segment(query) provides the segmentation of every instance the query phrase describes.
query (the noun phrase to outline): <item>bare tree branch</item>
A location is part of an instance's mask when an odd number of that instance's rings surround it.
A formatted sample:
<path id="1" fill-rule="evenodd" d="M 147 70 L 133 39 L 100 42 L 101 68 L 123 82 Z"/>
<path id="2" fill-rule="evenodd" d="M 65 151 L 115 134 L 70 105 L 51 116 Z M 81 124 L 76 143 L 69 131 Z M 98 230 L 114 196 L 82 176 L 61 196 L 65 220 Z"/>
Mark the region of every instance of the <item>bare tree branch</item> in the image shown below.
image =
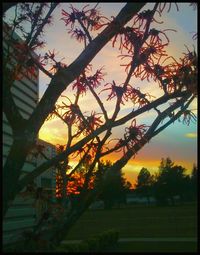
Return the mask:
<path id="1" fill-rule="evenodd" d="M 33 46 L 36 40 L 42 31 L 44 27 L 47 23 L 48 20 L 52 13 L 55 9 L 59 3 L 50 3 L 51 5 L 49 10 L 47 14 L 43 20 L 42 24 L 40 26 L 38 30 L 37 28 L 37 32 L 34 35 L 30 42 L 30 47 Z"/>

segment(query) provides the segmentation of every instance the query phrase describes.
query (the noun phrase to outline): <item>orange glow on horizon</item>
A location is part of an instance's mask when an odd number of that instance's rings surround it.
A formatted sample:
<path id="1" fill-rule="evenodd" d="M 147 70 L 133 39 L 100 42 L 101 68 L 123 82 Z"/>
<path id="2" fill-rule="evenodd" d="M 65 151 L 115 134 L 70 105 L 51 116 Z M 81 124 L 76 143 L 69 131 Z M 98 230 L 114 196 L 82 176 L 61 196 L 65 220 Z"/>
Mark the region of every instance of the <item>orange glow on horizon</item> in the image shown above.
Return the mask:
<path id="1" fill-rule="evenodd" d="M 74 173 L 70 178 L 70 179 L 67 183 L 66 190 L 67 196 L 72 195 L 72 194 L 76 195 L 80 194 L 80 189 L 83 187 L 85 178 L 84 179 L 83 174 L 79 173 Z M 61 193 L 62 185 L 62 177 L 58 174 L 56 177 L 56 196 L 57 198 L 61 198 L 62 196 L 62 191 Z M 91 179 L 89 183 L 89 189 L 93 189 L 94 187 L 94 179 Z"/>
<path id="2" fill-rule="evenodd" d="M 142 168 L 143 167 L 147 168 L 151 173 L 152 174 L 158 171 L 159 163 L 160 165 L 161 158 L 158 159 L 153 153 L 148 155 L 144 154 L 143 153 L 141 157 L 139 153 L 138 153 L 135 158 L 133 158 L 129 161 L 127 165 L 123 167 L 123 171 L 125 175 L 125 177 L 134 187 L 136 179 L 139 172 Z M 53 129 L 57 129 L 59 126 L 54 127 L 56 123 L 53 121 L 55 123 L 49 123 L 52 121 L 47 121 L 49 122 L 45 122 L 39 134 L 39 138 L 48 142 L 54 145 L 62 144 L 62 145 L 66 144 L 66 141 L 64 141 L 63 137 L 68 137 L 62 133 L 59 137 L 56 132 L 53 131 Z M 193 163 L 194 162 L 186 161 L 182 161 L 171 158 L 177 165 L 181 165 L 186 168 L 188 173 L 190 173 L 192 169 Z M 113 163 L 115 163 L 122 155 L 122 153 L 113 153 L 101 159 L 105 160 L 109 160 Z M 78 163 L 79 157 L 73 158 L 75 159 L 70 160 L 69 164 L 73 167 Z M 47 126 L 52 126 L 52 128 L 51 129 Z"/>

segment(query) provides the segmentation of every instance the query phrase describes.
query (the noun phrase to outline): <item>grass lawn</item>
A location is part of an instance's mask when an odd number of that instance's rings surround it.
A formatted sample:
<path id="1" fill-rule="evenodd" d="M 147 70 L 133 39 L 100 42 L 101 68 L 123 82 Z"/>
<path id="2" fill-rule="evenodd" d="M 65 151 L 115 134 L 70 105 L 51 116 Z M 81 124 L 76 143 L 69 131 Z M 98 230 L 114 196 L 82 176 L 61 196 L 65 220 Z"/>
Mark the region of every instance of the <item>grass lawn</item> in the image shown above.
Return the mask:
<path id="1" fill-rule="evenodd" d="M 108 249 L 103 252 L 196 252 L 197 250 L 197 243 L 191 242 L 183 243 L 185 242 L 138 242 L 140 243 L 134 242 L 127 242 L 123 243 L 121 242 L 116 245 L 116 246 L 108 248 Z"/>
<path id="2" fill-rule="evenodd" d="M 85 212 L 66 237 L 65 240 L 86 239 L 100 233 L 113 228 L 119 231 L 119 238 L 123 238 L 150 237 L 148 238 L 156 237 L 160 238 L 165 237 L 197 237 L 197 206 L 193 204 L 188 205 L 183 205 L 170 207 L 142 206 L 134 206 L 129 208 L 125 208 L 108 210 L 93 210 Z M 197 244 L 194 242 L 140 242 L 128 242 L 124 243 L 120 242 L 113 248 L 115 252 L 120 251 L 150 251 L 154 252 L 165 251 L 173 252 L 178 251 L 196 251 Z"/>

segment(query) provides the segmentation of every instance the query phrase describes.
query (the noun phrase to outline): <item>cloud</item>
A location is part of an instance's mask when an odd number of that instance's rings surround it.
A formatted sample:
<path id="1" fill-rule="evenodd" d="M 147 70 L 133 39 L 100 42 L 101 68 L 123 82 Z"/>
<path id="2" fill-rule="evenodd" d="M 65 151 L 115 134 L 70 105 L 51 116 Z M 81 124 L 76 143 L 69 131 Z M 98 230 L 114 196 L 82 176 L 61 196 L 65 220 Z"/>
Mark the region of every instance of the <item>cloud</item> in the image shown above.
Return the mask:
<path id="1" fill-rule="evenodd" d="M 51 119 L 53 120 L 46 121 L 41 128 L 39 134 L 39 138 L 44 140 L 53 144 L 62 144 L 66 143 L 66 142 L 68 135 L 67 131 L 66 126 L 61 120 L 57 119 Z"/>
<path id="2" fill-rule="evenodd" d="M 186 133 L 184 136 L 188 138 L 193 138 L 191 139 L 196 138 L 197 138 L 197 133 L 193 132 L 194 133 Z"/>

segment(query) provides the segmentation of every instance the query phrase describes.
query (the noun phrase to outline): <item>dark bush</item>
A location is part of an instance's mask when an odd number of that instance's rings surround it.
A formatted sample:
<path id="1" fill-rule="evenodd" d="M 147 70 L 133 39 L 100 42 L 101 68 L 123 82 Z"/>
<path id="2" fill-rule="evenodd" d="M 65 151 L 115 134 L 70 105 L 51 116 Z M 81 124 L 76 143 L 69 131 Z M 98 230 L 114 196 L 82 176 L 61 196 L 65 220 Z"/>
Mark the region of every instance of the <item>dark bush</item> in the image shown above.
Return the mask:
<path id="1" fill-rule="evenodd" d="M 91 239 L 87 239 L 86 241 L 88 245 L 89 249 L 89 251 L 95 252 L 96 251 L 100 251 L 101 247 L 100 245 L 99 238 L 89 238 Z"/>
<path id="2" fill-rule="evenodd" d="M 58 247 L 57 250 L 63 252 L 63 251 L 68 252 L 98 252 L 102 251 L 106 248 L 113 245 L 118 241 L 119 233 L 119 232 L 113 229 L 102 233 L 103 234 L 96 235 L 91 238 L 85 240 L 78 244 L 63 244 Z"/>
<path id="3" fill-rule="evenodd" d="M 87 242 L 86 241 L 82 241 L 78 246 L 79 251 L 84 252 L 88 252 L 89 250 L 89 246 Z"/>

